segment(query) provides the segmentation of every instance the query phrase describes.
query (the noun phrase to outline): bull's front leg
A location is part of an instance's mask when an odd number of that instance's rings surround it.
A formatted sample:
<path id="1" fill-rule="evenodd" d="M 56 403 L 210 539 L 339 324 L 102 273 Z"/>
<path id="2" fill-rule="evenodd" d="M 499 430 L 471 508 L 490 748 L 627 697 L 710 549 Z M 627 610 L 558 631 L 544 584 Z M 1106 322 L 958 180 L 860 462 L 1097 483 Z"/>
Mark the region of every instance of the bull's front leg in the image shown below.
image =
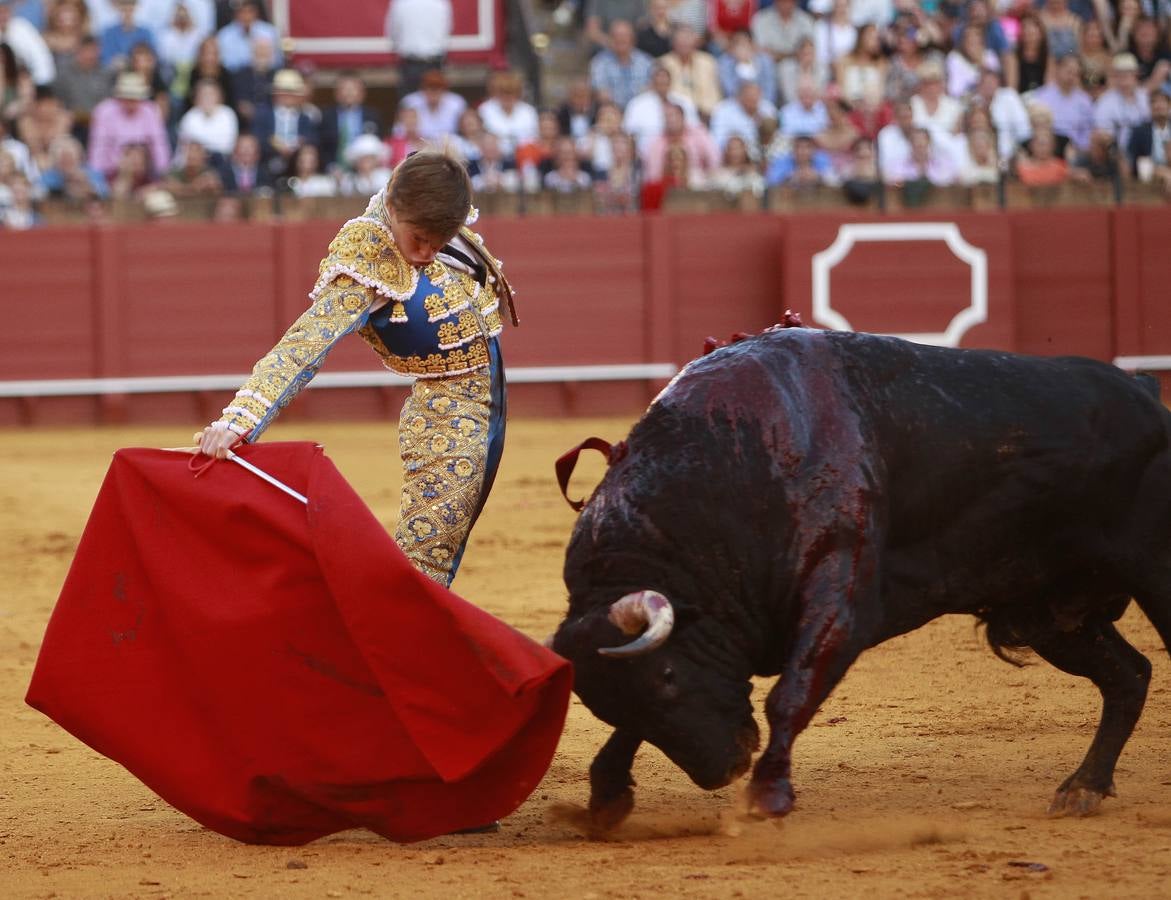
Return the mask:
<path id="1" fill-rule="evenodd" d="M 610 830 L 622 822 L 633 810 L 634 798 L 632 788 L 635 784 L 631 771 L 635 755 L 641 743 L 641 739 L 632 733 L 618 728 L 599 751 L 589 769 L 591 791 L 589 805 L 590 820 L 592 827 L 601 831 Z"/>
<path id="2" fill-rule="evenodd" d="M 799 599 L 803 610 L 789 656 L 782 666 L 780 679 L 766 699 L 766 716 L 771 731 L 767 748 L 757 761 L 749 787 L 749 813 L 764 817 L 781 817 L 791 812 L 796 798 L 790 781 L 792 744 L 867 644 L 860 626 L 859 609 L 874 601 L 872 584 L 859 581 L 873 572 L 873 566 L 863 564 L 863 555 L 847 548 L 824 557 L 806 582 Z"/>

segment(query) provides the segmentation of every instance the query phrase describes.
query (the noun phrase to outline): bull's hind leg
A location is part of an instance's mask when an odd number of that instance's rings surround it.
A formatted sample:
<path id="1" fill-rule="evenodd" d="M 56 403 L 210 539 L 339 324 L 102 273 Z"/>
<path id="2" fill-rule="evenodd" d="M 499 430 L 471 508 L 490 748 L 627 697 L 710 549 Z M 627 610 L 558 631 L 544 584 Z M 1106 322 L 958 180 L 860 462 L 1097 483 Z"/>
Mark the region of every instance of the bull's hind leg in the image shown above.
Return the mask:
<path id="1" fill-rule="evenodd" d="M 749 788 L 749 813 L 767 817 L 782 817 L 791 811 L 796 798 L 790 781 L 792 743 L 803 730 L 853 662 L 869 644 L 857 612 L 872 607 L 873 565 L 869 552 L 858 552 L 852 548 L 833 552 L 820 561 L 806 582 L 800 599 L 802 614 L 778 681 L 766 700 L 766 715 L 770 730 L 768 746 L 757 762 Z"/>
<path id="2" fill-rule="evenodd" d="M 1060 785 L 1049 809 L 1050 814 L 1088 815 L 1096 812 L 1104 796 L 1114 796 L 1113 774 L 1118 758 L 1143 709 L 1151 672 L 1150 661 L 1123 638 L 1109 621 L 1087 620 L 1073 632 L 1052 631 L 1031 639 L 1031 646 L 1044 659 L 1063 671 L 1090 679 L 1100 691 L 1103 701 L 1101 720 L 1088 752 L 1078 769 Z"/>

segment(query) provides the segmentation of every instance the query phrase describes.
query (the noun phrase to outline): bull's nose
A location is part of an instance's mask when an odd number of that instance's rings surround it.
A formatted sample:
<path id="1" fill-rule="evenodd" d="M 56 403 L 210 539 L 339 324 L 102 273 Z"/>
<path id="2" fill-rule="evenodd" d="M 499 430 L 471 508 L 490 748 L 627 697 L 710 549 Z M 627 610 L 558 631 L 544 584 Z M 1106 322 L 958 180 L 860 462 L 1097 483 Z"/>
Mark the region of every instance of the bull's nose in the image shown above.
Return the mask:
<path id="1" fill-rule="evenodd" d="M 747 772 L 752 762 L 752 753 L 746 749 L 722 771 L 687 772 L 696 785 L 705 790 L 716 790 L 734 782 Z"/>
<path id="2" fill-rule="evenodd" d="M 737 766 L 738 771 L 735 769 L 721 775 L 691 777 L 695 784 L 703 790 L 712 791 L 722 788 L 733 782 L 745 769 Z"/>

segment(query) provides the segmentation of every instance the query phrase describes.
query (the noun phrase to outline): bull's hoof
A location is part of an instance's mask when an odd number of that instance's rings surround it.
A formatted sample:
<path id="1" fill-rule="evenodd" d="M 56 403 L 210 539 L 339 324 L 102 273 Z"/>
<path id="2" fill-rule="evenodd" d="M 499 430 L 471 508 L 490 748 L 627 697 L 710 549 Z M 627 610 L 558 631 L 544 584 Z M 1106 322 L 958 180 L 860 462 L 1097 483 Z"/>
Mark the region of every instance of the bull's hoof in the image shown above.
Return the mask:
<path id="1" fill-rule="evenodd" d="M 1103 799 L 1108 796 L 1114 796 L 1113 787 L 1105 791 L 1099 791 L 1084 787 L 1063 787 L 1057 791 L 1048 809 L 1048 814 L 1052 816 L 1072 816 L 1083 817 L 1097 814 L 1100 810 L 1100 806 Z"/>
<path id="2" fill-rule="evenodd" d="M 591 830 L 599 833 L 611 831 L 623 822 L 629 815 L 633 809 L 634 803 L 634 793 L 629 787 L 619 794 L 605 798 L 591 796 L 589 804 L 589 818 Z"/>
<path id="3" fill-rule="evenodd" d="M 795 803 L 795 795 L 788 779 L 779 779 L 771 781 L 763 782 L 751 781 L 748 790 L 748 814 L 758 818 L 780 818 L 791 812 Z"/>

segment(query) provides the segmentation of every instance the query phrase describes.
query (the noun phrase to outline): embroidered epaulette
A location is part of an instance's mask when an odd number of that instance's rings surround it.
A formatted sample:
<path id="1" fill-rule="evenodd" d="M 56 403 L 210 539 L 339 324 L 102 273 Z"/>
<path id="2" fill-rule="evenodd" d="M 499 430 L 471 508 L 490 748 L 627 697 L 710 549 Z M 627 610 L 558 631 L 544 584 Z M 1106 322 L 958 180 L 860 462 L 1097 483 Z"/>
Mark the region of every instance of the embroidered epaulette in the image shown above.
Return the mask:
<path id="1" fill-rule="evenodd" d="M 386 225 L 374 218 L 360 217 L 346 222 L 329 246 L 327 255 L 320 263 L 319 276 L 309 298 L 315 300 L 324 287 L 340 275 L 346 275 L 379 294 L 392 300 L 405 301 L 412 296 L 418 284 L 419 272 L 402 257 Z"/>

